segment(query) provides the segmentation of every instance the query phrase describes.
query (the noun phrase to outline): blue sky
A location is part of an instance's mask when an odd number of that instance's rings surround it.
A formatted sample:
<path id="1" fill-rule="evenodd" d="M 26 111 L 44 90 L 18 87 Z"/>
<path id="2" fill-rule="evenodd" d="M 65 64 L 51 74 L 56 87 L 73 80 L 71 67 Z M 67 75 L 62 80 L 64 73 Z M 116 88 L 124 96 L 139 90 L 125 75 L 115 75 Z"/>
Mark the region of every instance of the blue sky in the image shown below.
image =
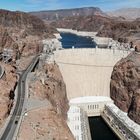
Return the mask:
<path id="1" fill-rule="evenodd" d="M 90 6 L 99 7 L 104 11 L 114 10 L 117 9 L 125 7 L 125 8 L 134 7 L 140 8 L 140 0 L 0 0 L 0 9 L 18 10 L 21 11 L 30 11 L 47 10 L 62 9 L 69 8 L 82 7 L 86 7 Z"/>

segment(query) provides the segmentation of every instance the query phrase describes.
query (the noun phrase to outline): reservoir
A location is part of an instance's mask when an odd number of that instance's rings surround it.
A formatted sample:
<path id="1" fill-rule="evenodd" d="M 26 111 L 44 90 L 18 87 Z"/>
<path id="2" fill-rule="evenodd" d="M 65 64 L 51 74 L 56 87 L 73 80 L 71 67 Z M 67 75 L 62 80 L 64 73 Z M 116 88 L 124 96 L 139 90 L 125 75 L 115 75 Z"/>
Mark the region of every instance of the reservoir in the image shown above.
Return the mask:
<path id="1" fill-rule="evenodd" d="M 94 39 L 87 37 L 77 36 L 77 35 L 69 33 L 62 33 L 60 34 L 62 38 L 60 41 L 62 42 L 63 49 L 64 47 L 65 49 L 68 48 L 72 48 L 73 45 L 74 47 L 75 48 L 95 48 L 96 46 L 95 42 L 91 40 L 93 40 Z"/>
<path id="2" fill-rule="evenodd" d="M 119 140 L 119 139 L 112 131 L 104 121 L 101 117 L 89 117 L 89 122 L 91 134 L 92 140 Z"/>

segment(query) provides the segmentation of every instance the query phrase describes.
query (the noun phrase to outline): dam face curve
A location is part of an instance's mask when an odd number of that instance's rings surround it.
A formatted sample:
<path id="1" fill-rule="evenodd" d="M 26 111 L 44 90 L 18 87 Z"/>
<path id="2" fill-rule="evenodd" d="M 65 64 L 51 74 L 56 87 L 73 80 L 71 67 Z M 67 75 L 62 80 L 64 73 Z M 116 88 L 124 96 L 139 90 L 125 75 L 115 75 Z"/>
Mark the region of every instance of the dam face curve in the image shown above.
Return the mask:
<path id="1" fill-rule="evenodd" d="M 110 80 L 112 71 L 115 64 L 121 59 L 127 56 L 130 52 L 121 50 L 105 49 L 93 48 L 86 49 L 88 48 L 84 49 L 70 49 L 58 50 L 54 52 L 54 58 L 53 58 L 57 64 L 58 64 L 63 77 L 65 84 L 66 82 L 67 95 L 69 100 L 73 98 L 84 96 L 110 96 Z"/>

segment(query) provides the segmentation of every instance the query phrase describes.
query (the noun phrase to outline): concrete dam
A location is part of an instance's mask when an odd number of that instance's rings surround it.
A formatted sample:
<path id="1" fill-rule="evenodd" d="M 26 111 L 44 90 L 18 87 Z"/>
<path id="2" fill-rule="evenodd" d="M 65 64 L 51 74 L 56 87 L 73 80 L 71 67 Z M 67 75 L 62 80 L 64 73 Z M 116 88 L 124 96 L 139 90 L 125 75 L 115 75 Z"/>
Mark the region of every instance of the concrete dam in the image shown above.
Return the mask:
<path id="1" fill-rule="evenodd" d="M 76 97 L 85 96 L 110 96 L 110 79 L 113 68 L 116 63 L 121 59 L 127 56 L 129 52 L 127 51 L 108 49 L 101 49 L 97 48 L 87 49 L 82 48 L 84 49 L 77 48 L 79 49 L 69 49 L 59 50 L 55 52 L 54 57 L 55 62 L 58 64 L 63 77 L 66 84 L 67 94 L 69 100 Z"/>
<path id="2" fill-rule="evenodd" d="M 58 64 L 63 77 L 64 81 L 66 85 L 67 94 L 69 101 L 70 108 L 68 112 L 68 118 L 67 123 L 76 140 L 92 140 L 91 133 L 89 125 L 88 117 L 95 117 L 100 116 L 117 136 L 121 140 L 135 140 L 140 139 L 140 126 L 128 118 L 125 112 L 121 111 L 117 106 L 116 107 L 110 97 L 110 80 L 114 65 L 120 60 L 127 56 L 131 51 L 112 49 L 88 48 L 73 48 L 71 49 L 66 49 L 56 50 L 51 57 L 51 61 Z"/>
<path id="3" fill-rule="evenodd" d="M 82 40 L 83 38 L 73 36 L 73 35 L 66 34 L 62 36 L 63 40 L 61 41 L 63 48 L 56 49 L 52 52 L 48 54 L 46 61 L 50 63 L 56 63 L 59 67 L 65 83 L 66 84 L 67 96 L 69 100 L 69 105 L 70 107 L 67 113 L 67 123 L 75 139 L 76 140 L 101 140 L 105 139 L 112 140 L 140 140 L 140 125 L 137 124 L 128 117 L 126 113 L 122 111 L 115 105 L 113 101 L 110 97 L 110 84 L 111 76 L 113 69 L 114 65 L 120 60 L 126 57 L 133 50 L 127 49 L 124 47 L 119 47 L 116 45 L 110 48 L 102 49 L 104 48 L 99 48 L 93 43 L 91 43 L 92 47 L 86 46 L 90 44 L 88 40 Z M 100 135 L 101 131 L 104 135 Z M 54 45 L 52 44 L 50 47 Z M 46 52 L 46 48 L 44 51 Z M 66 46 L 69 45 L 69 47 Z"/>

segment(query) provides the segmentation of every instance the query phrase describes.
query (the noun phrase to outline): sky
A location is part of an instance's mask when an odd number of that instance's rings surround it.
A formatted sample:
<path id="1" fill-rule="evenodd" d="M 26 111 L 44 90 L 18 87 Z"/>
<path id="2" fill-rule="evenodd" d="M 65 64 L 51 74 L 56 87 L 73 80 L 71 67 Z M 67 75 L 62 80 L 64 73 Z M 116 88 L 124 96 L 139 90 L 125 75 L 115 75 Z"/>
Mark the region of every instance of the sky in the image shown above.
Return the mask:
<path id="1" fill-rule="evenodd" d="M 98 7 L 104 11 L 110 11 L 122 8 L 140 8 L 140 0 L 0 0 L 0 9 L 5 9 L 15 11 L 26 11 L 24 12 L 35 11 L 48 10 L 63 9 L 75 8 L 82 7 Z"/>

